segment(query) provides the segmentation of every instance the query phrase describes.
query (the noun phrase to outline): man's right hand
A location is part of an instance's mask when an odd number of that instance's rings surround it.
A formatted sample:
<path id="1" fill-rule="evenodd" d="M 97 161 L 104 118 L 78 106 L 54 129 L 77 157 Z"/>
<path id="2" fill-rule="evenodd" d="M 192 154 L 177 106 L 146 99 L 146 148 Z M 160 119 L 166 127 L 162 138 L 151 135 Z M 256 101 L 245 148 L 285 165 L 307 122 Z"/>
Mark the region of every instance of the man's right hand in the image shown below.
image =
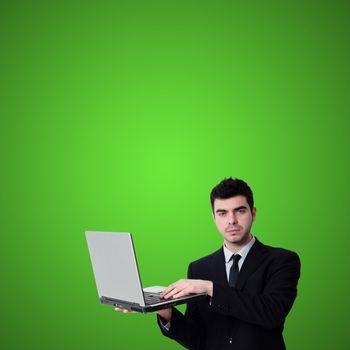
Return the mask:
<path id="1" fill-rule="evenodd" d="M 138 312 L 127 309 L 124 309 L 116 307 L 115 310 L 116 311 L 120 311 L 124 313 L 136 313 Z"/>
<path id="2" fill-rule="evenodd" d="M 167 322 L 169 322 L 171 318 L 172 313 L 172 309 L 170 308 L 166 309 L 164 309 L 156 311 L 154 312 L 156 313 L 161 317 Z M 116 306 L 115 311 L 120 311 L 126 313 L 136 313 L 138 312 L 126 309 L 122 309 L 117 307 Z"/>

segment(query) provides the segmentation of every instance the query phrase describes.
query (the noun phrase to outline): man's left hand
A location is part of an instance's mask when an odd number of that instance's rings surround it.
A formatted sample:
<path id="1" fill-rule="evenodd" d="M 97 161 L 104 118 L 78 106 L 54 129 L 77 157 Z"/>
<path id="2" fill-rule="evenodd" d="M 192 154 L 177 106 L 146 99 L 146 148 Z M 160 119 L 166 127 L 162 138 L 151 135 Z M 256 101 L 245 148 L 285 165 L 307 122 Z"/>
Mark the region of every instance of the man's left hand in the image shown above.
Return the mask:
<path id="1" fill-rule="evenodd" d="M 190 294 L 200 294 L 204 293 L 212 297 L 213 291 L 213 284 L 211 281 L 205 280 L 186 279 L 182 279 L 172 284 L 168 287 L 161 293 L 161 297 L 165 299 L 173 298 L 177 298 L 186 296 Z"/>

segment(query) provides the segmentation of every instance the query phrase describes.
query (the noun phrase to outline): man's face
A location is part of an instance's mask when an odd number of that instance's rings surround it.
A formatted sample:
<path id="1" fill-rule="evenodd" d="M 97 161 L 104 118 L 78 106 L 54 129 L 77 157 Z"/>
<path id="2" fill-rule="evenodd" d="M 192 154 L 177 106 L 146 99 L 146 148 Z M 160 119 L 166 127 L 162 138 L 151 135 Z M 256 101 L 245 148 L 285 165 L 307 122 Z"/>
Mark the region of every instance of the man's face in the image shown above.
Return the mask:
<path id="1" fill-rule="evenodd" d="M 245 196 L 239 195 L 225 199 L 215 199 L 214 204 L 214 221 L 219 231 L 224 238 L 226 246 L 229 248 L 233 246 L 240 246 L 245 244 L 249 241 L 251 236 L 250 232 L 253 221 L 256 215 L 256 208 L 250 209 Z"/>

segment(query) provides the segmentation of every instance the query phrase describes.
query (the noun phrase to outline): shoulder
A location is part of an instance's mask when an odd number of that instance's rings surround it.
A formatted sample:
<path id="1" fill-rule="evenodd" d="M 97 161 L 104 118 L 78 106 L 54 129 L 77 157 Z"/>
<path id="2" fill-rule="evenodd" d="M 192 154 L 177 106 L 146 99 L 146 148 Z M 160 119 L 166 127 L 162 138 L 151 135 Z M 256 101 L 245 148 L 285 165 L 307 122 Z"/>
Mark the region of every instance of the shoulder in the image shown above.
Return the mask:
<path id="1" fill-rule="evenodd" d="M 259 241 L 255 242 L 259 245 L 260 244 L 264 250 L 265 250 L 270 254 L 276 256 L 284 256 L 297 257 L 298 255 L 297 253 L 289 249 L 277 247 L 273 247 L 269 245 L 264 244 Z"/>
<path id="2" fill-rule="evenodd" d="M 195 268 L 193 269 L 201 268 L 209 266 L 215 261 L 222 259 L 224 259 L 223 249 L 221 246 L 221 248 L 214 252 L 210 254 L 191 262 L 189 265 L 190 268 Z"/>
<path id="3" fill-rule="evenodd" d="M 300 268 L 300 260 L 299 255 L 295 252 L 291 250 L 283 248 L 266 245 L 262 243 L 258 241 L 255 243 L 257 244 L 256 249 L 261 250 L 265 256 L 266 262 L 271 264 L 269 265 L 277 268 L 280 264 L 285 265 L 290 265 Z"/>

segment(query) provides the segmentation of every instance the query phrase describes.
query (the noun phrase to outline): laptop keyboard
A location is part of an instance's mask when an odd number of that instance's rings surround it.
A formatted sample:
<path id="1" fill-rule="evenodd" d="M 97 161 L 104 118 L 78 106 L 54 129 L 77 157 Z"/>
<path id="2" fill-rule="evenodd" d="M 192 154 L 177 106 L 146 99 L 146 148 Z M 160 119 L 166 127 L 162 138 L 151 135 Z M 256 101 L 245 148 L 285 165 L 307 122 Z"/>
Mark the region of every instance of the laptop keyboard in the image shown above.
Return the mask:
<path id="1" fill-rule="evenodd" d="M 144 296 L 146 305 L 158 304 L 157 303 L 168 301 L 160 297 L 160 293 L 156 293 L 146 292 L 145 291 L 143 292 Z"/>

